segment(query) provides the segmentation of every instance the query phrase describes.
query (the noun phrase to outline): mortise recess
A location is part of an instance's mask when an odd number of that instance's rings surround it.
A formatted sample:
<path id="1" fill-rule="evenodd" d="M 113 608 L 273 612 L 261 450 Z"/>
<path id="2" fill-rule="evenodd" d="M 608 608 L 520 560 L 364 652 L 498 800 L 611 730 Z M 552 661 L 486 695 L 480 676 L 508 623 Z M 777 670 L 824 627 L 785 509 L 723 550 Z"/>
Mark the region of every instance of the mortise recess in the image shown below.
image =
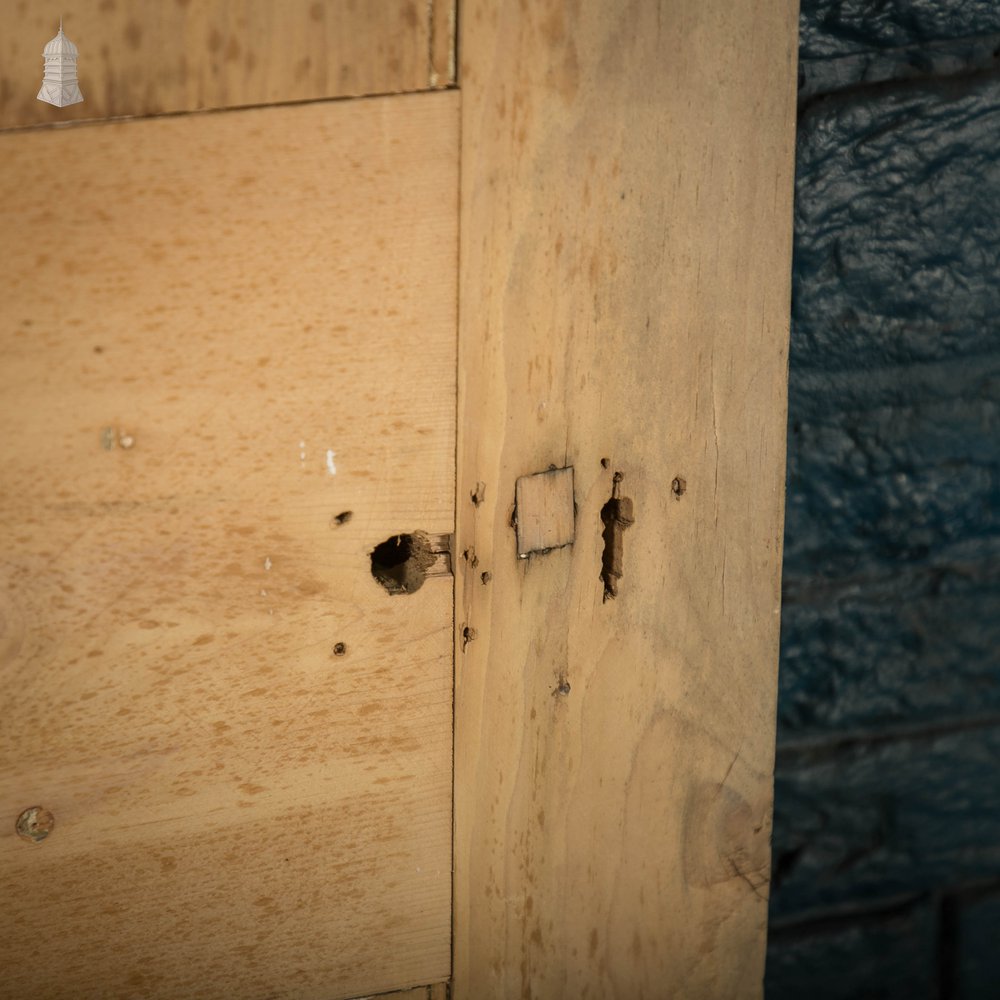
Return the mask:
<path id="1" fill-rule="evenodd" d="M 617 597 L 619 584 L 623 574 L 623 532 L 634 523 L 632 499 L 620 495 L 620 485 L 624 477 L 621 472 L 616 471 L 613 476 L 612 495 L 602 508 L 600 517 L 604 526 L 603 531 L 604 548 L 603 552 L 601 577 L 604 586 L 603 601 Z"/>
<path id="2" fill-rule="evenodd" d="M 569 466 L 564 468 L 551 467 L 548 471 L 518 478 L 515 484 L 515 510 L 512 523 L 516 531 L 518 557 L 525 558 L 532 553 L 543 553 L 573 544 L 575 532 L 574 469 Z"/>

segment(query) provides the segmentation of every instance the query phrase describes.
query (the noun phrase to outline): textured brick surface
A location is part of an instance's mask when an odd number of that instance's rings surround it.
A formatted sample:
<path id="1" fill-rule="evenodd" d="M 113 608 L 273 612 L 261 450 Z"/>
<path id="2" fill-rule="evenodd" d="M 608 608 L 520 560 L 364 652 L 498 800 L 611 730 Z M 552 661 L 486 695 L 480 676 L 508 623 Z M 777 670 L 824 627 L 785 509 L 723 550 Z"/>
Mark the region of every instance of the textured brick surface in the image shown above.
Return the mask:
<path id="1" fill-rule="evenodd" d="M 812 107 L 800 120 L 795 222 L 796 232 L 790 374 L 789 488 L 786 515 L 785 577 L 844 578 L 883 573 L 902 562 L 922 564 L 997 558 L 1000 553 L 1000 300 L 1000 226 L 987 206 L 1000 204 L 1000 144 L 982 138 L 1000 136 L 1000 79 L 975 79 L 885 93 L 845 95 Z"/>
<path id="2" fill-rule="evenodd" d="M 836 56 L 877 48 L 891 48 L 1000 32 L 1000 7 L 995 0 L 802 0 L 800 10 L 800 55 L 806 59 Z"/>
<path id="3" fill-rule="evenodd" d="M 842 747 L 834 745 L 815 754 L 780 752 L 776 777 L 771 916 L 776 919 L 942 887 L 985 877 L 1000 877 L 1000 726 L 972 729 L 921 739 L 900 739 Z"/>
<path id="4" fill-rule="evenodd" d="M 994 212 L 989 210 L 1000 192 L 1000 150 L 993 140 L 1000 127 L 1000 77 L 988 77 L 901 85 L 874 93 L 847 94 L 811 105 L 798 121 L 797 164 L 793 366 L 794 371 L 832 373 L 874 362 L 883 367 L 972 357 L 997 350 L 996 327 L 1000 290 L 993 279 L 1000 247 Z"/>
<path id="5" fill-rule="evenodd" d="M 802 0 L 784 585 L 770 938 L 766 989 L 768 1000 L 903 998 L 974 1000 L 1000 995 L 1000 654 L 1000 0 Z"/>
<path id="6" fill-rule="evenodd" d="M 811 1000 L 931 1000 L 937 996 L 938 973 L 936 948 L 937 928 L 936 912 L 930 904 L 925 902 L 890 913 L 830 920 L 784 933 L 780 930 L 772 934 L 769 945 L 765 989 L 765 995 Z"/>
<path id="7" fill-rule="evenodd" d="M 830 400 L 830 411 L 816 414 L 823 393 L 816 391 L 808 405 L 795 406 L 790 437 L 786 534 L 785 577 L 793 587 L 804 577 L 834 579 L 876 578 L 899 568 L 938 566 L 996 560 L 1000 552 L 1000 454 L 993 444 L 1000 436 L 1000 358 L 990 356 L 971 361 L 954 374 L 951 398 L 933 399 L 934 388 L 908 386 L 909 372 L 899 371 L 896 392 L 910 392 L 911 401 L 854 408 L 847 399 Z M 880 373 L 871 369 L 854 372 L 854 393 L 869 392 L 878 399 Z M 911 399 L 922 389 L 922 400 Z M 801 376 L 792 376 L 801 388 Z"/>
<path id="8" fill-rule="evenodd" d="M 943 77 L 989 71 L 1000 65 L 1000 33 L 889 49 L 868 49 L 859 53 L 827 58 L 804 59 L 799 62 L 799 106 L 803 107 L 819 95 L 824 95 L 848 88 L 894 80 L 918 80 L 922 78 Z"/>
<path id="9" fill-rule="evenodd" d="M 901 722 L 936 723 L 943 719 L 959 720 L 1000 713 L 1000 557 L 992 562 L 981 560 L 888 575 L 885 579 L 859 586 L 845 585 L 832 592 L 812 589 L 804 603 L 786 599 L 782 614 L 782 657 L 779 675 L 779 731 L 781 740 L 836 731 L 864 729 L 878 735 L 883 727 Z"/>

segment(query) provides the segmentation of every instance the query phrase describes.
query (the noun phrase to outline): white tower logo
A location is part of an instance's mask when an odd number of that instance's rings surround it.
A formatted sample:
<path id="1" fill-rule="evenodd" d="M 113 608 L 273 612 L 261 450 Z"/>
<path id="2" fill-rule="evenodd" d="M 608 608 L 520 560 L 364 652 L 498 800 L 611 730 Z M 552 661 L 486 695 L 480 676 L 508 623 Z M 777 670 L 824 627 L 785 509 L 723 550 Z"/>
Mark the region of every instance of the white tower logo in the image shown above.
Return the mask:
<path id="1" fill-rule="evenodd" d="M 43 52 L 44 66 L 44 78 L 37 99 L 59 107 L 67 106 L 84 101 L 77 80 L 77 69 L 78 49 L 64 34 L 60 18 L 59 33 L 45 45 Z"/>

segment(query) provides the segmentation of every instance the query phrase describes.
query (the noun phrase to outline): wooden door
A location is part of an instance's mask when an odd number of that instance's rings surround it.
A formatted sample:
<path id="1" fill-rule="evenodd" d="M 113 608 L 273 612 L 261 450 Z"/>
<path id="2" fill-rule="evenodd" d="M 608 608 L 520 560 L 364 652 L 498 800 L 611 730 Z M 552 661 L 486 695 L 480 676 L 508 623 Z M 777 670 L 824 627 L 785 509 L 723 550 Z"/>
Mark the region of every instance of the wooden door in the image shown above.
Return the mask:
<path id="1" fill-rule="evenodd" d="M 413 0 L 157 4 L 80 0 L 64 26 L 79 48 L 83 103 L 59 110 L 34 100 L 50 16 L 35 4 L 0 0 L 0 429 L 4 443 L 0 491 L 0 997 L 444 998 L 759 997 L 766 923 L 781 526 L 796 11 L 779 0 L 735 7 L 726 0 L 660 0 L 646 4 Z"/>

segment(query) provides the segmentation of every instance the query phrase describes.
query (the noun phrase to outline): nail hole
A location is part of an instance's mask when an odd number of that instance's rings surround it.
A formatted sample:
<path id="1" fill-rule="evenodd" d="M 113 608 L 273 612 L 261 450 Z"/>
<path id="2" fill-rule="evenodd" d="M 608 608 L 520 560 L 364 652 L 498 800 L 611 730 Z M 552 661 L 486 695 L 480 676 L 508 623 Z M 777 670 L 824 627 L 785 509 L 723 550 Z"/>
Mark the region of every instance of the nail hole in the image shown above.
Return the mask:
<path id="1" fill-rule="evenodd" d="M 40 806 L 33 806 L 23 811 L 19 816 L 16 822 L 16 832 L 22 839 L 36 843 L 43 841 L 52 831 L 54 827 L 54 816 L 50 811 Z"/>
<path id="2" fill-rule="evenodd" d="M 565 678 L 561 678 L 552 695 L 568 695 L 571 690 L 571 685 Z"/>
<path id="3" fill-rule="evenodd" d="M 334 656 L 340 657 L 345 655 L 347 651 L 346 644 L 342 642 L 337 642 L 333 647 L 332 651 Z"/>
<path id="4" fill-rule="evenodd" d="M 484 482 L 479 481 L 476 485 L 475 489 L 470 493 L 472 503 L 477 507 L 483 503 L 485 498 L 485 491 L 486 487 Z"/>
<path id="5" fill-rule="evenodd" d="M 671 489 L 673 494 L 678 500 L 686 491 L 687 485 L 686 480 L 680 477 L 677 477 L 672 480 Z"/>
<path id="6" fill-rule="evenodd" d="M 353 518 L 353 511 L 347 510 L 335 515 L 332 519 L 332 523 L 338 526 L 348 523 Z"/>
<path id="7" fill-rule="evenodd" d="M 610 462 L 608 458 L 602 458 L 600 461 L 602 468 L 607 469 L 610 467 Z"/>
<path id="8" fill-rule="evenodd" d="M 476 630 L 468 626 L 464 626 L 462 632 L 463 641 L 462 644 L 463 652 L 469 643 L 475 640 L 477 636 Z"/>
<path id="9" fill-rule="evenodd" d="M 412 594 L 424 584 L 428 570 L 434 563 L 436 558 L 427 536 L 420 532 L 395 535 L 375 547 L 371 554 L 371 571 L 373 576 L 389 594 Z"/>
<path id="10" fill-rule="evenodd" d="M 481 580 L 484 585 L 488 584 L 492 578 L 492 574 L 488 571 L 486 571 L 481 574 Z"/>

